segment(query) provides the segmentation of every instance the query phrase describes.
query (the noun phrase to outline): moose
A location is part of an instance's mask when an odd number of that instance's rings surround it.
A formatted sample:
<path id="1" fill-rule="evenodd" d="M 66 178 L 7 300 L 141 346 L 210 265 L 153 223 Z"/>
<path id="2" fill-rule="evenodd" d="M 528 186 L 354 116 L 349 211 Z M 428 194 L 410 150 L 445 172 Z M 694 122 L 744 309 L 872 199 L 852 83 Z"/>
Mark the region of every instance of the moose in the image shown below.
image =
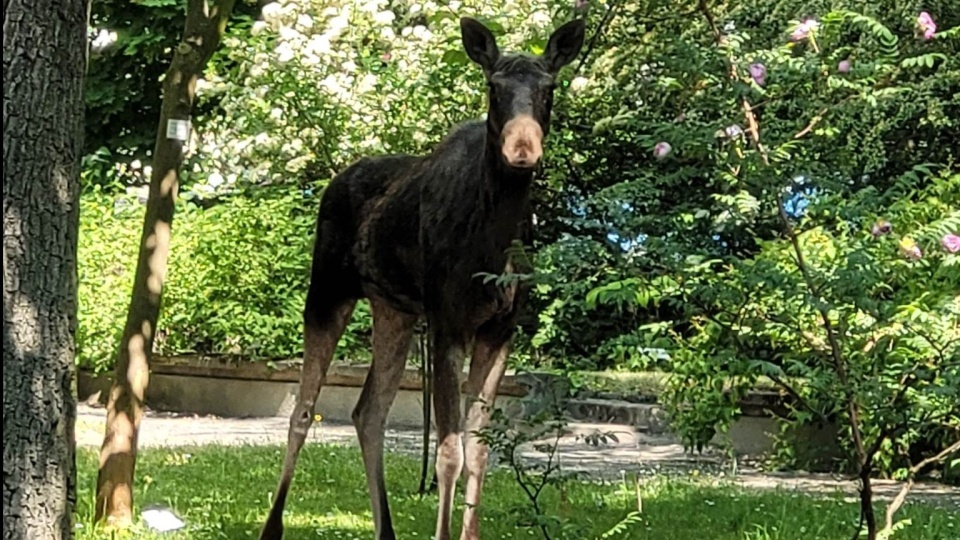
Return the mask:
<path id="1" fill-rule="evenodd" d="M 373 315 L 372 362 L 352 418 L 357 432 L 371 501 L 376 539 L 395 539 L 384 476 L 384 432 L 388 413 L 398 391 L 417 322 L 424 317 L 429 331 L 429 355 L 433 363 L 434 410 L 436 415 L 438 512 L 435 539 L 449 540 L 456 483 L 465 468 L 465 503 L 461 540 L 479 539 L 479 505 L 489 451 L 476 434 L 488 425 L 527 288 L 519 285 L 498 286 L 477 276 L 513 271 L 507 249 L 529 229 L 531 191 L 550 123 L 557 72 L 577 57 L 584 43 L 584 20 L 575 19 L 554 30 L 542 54 L 501 53 L 491 30 L 473 18 L 460 19 L 462 42 L 468 57 L 482 68 L 487 83 L 487 118 L 455 126 L 428 156 L 395 155 L 360 158 L 330 181 L 320 200 L 310 280 L 304 311 L 304 355 L 298 399 L 290 421 L 286 453 L 273 505 L 259 539 L 279 540 L 283 533 L 282 515 L 298 457 L 314 417 L 315 403 L 339 341 L 358 299 L 367 298 Z M 461 420 L 461 376 L 468 351 L 470 360 Z"/>

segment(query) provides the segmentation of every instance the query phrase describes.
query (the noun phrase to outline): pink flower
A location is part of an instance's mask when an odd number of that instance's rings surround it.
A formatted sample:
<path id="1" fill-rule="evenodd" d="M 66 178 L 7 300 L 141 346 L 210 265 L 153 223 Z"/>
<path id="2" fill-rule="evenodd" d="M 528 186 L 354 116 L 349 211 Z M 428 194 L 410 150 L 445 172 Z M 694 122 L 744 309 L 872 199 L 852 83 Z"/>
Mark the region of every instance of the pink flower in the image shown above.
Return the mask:
<path id="1" fill-rule="evenodd" d="M 888 221 L 884 220 L 879 220 L 872 226 L 872 235 L 874 238 L 890 233 L 892 230 L 892 225 Z"/>
<path id="2" fill-rule="evenodd" d="M 754 63 L 749 66 L 749 71 L 752 78 L 757 85 L 762 86 L 765 84 L 765 79 L 767 72 L 766 68 L 763 64 L 759 63 Z"/>
<path id="3" fill-rule="evenodd" d="M 391 53 L 387 52 L 384 52 L 380 57 L 381 61 L 385 62 L 389 62 L 390 61 L 392 57 Z"/>
<path id="4" fill-rule="evenodd" d="M 672 147 L 668 142 L 664 141 L 657 143 L 654 149 L 654 154 L 658 159 L 662 159 L 666 157 L 671 151 Z"/>
<path id="5" fill-rule="evenodd" d="M 589 0 L 575 0 L 574 4 L 574 8 L 577 10 L 581 9 L 585 7 L 589 4 Z"/>
<path id="6" fill-rule="evenodd" d="M 922 256 L 922 252 L 918 245 L 909 237 L 905 237 L 900 241 L 899 245 L 901 253 L 906 257 L 913 260 L 919 260 Z"/>
<path id="7" fill-rule="evenodd" d="M 947 234 L 942 238 L 941 243 L 944 248 L 951 253 L 957 253 L 960 249 L 960 236 L 953 234 Z"/>
<path id="8" fill-rule="evenodd" d="M 848 60 L 844 60 L 838 63 L 838 72 L 846 74 L 847 72 L 848 74 L 851 69 L 851 62 Z"/>
<path id="9" fill-rule="evenodd" d="M 814 32 L 818 29 L 819 25 L 818 21 L 811 19 L 805 19 L 791 32 L 791 39 L 794 41 L 800 41 L 808 38 L 810 34 Z"/>
<path id="10" fill-rule="evenodd" d="M 924 39 L 928 40 L 934 37 L 937 29 L 937 26 L 928 12 L 925 11 L 920 13 L 917 19 L 917 25 L 922 33 Z"/>

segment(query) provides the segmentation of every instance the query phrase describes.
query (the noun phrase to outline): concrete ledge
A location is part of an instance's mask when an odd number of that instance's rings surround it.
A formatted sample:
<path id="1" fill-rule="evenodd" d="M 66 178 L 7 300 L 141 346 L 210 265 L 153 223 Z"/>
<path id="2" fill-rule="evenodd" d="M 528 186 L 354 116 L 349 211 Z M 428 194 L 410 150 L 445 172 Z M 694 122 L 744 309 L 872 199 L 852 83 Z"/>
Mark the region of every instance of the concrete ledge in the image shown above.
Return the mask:
<path id="1" fill-rule="evenodd" d="M 237 418 L 252 417 L 289 417 L 293 412 L 299 389 L 300 361 L 263 362 L 217 357 L 183 356 L 155 358 L 145 403 L 153 410 Z M 611 396 L 586 393 L 567 400 L 566 413 L 572 421 L 633 426 L 638 432 L 653 436 L 670 434 L 669 417 L 654 396 Z M 742 414 L 722 440 L 715 438 L 716 443 L 730 443 L 738 454 L 759 455 L 771 451 L 777 431 L 775 416 L 785 408 L 784 397 L 775 392 L 756 391 L 741 400 Z M 560 397 L 568 397 L 569 383 L 563 377 L 538 373 L 509 373 L 504 377 L 497 403 L 510 418 L 529 417 Z M 331 366 L 315 410 L 328 422 L 351 423 L 351 414 L 358 400 L 369 369 L 368 365 L 339 363 Z M 388 416 L 388 427 L 421 429 L 423 414 L 422 390 L 419 371 L 409 367 L 403 375 L 400 390 Z M 786 434 L 800 453 L 829 459 L 835 454 L 837 431 L 831 426 Z M 78 397 L 83 401 L 105 403 L 113 374 L 96 375 L 80 370 L 78 378 Z"/>
<path id="2" fill-rule="evenodd" d="M 247 360 L 238 360 L 230 357 L 188 356 L 156 357 L 151 367 L 151 374 L 175 375 L 229 379 L 285 382 L 299 383 L 300 372 L 302 364 L 302 360 L 288 360 L 272 362 L 254 362 Z M 369 364 L 334 363 L 328 371 L 325 386 L 339 386 L 362 387 L 369 370 Z M 522 397 L 528 394 L 529 384 L 527 376 L 508 373 L 503 378 L 499 395 Z M 420 372 L 414 368 L 406 368 L 400 386 L 401 390 L 421 390 Z M 465 380 L 465 373 L 461 380 Z"/>
<path id="3" fill-rule="evenodd" d="M 157 411 L 195 413 L 237 418 L 250 417 L 289 417 L 293 412 L 299 391 L 300 361 L 262 362 L 238 361 L 226 358 L 185 356 L 181 357 L 155 357 L 152 367 L 146 398 L 147 406 Z M 352 412 L 358 400 L 369 369 L 369 365 L 335 364 L 330 367 L 315 410 L 330 422 L 350 423 Z M 419 371 L 409 367 L 404 373 L 399 392 L 388 417 L 390 427 L 421 427 L 423 414 L 422 388 Z M 508 373 L 504 376 L 497 402 L 508 414 L 521 415 L 520 399 L 528 395 L 531 389 L 552 376 Z M 112 379 L 112 373 L 97 375 L 81 370 L 78 375 L 78 399 L 105 404 Z"/>

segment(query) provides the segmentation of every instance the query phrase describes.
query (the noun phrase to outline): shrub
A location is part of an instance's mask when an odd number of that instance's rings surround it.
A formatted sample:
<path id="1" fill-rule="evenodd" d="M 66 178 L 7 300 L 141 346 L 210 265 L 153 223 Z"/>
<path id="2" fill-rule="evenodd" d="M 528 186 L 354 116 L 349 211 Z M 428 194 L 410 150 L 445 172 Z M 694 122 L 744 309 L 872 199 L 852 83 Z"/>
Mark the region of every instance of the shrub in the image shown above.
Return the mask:
<path id="1" fill-rule="evenodd" d="M 318 196 L 292 188 L 266 188 L 265 192 L 227 198 L 206 208 L 189 201 L 180 201 L 174 226 L 169 270 L 155 348 L 159 354 L 233 354 L 256 360 L 294 357 L 302 352 L 302 313 L 308 282 Z M 80 278 L 79 364 L 97 370 L 111 367 L 128 305 L 144 208 L 129 196 L 111 197 L 95 192 L 85 195 L 81 202 Z M 369 313 L 362 305 L 341 342 L 346 354 L 363 354 L 369 329 Z"/>

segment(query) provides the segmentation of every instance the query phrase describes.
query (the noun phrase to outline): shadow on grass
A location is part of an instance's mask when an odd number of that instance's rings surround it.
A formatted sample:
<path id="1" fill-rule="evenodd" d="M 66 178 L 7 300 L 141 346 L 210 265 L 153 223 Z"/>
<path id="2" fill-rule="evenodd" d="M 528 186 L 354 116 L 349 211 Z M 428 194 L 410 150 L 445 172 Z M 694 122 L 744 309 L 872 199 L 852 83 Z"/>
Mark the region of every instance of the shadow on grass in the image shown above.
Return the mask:
<path id="1" fill-rule="evenodd" d="M 96 468 L 96 453 L 85 449 L 78 452 L 79 488 L 78 521 L 82 526 L 77 540 L 162 539 L 256 539 L 269 509 L 283 454 L 281 447 L 207 447 L 143 451 L 137 466 L 137 506 L 158 505 L 170 508 L 188 524 L 185 530 L 172 534 L 154 535 L 138 532 L 118 537 L 93 530 L 91 524 Z M 642 538 L 646 540 L 767 540 L 847 539 L 851 537 L 857 520 L 857 507 L 838 495 L 814 497 L 786 491 L 752 491 L 731 487 L 706 486 L 687 479 L 657 477 L 642 481 L 643 512 L 637 521 L 612 538 Z M 373 528 L 360 455 L 355 447 L 309 445 L 304 449 L 285 512 L 285 540 L 373 538 Z M 596 539 L 637 508 L 636 488 L 632 481 L 625 483 L 569 483 L 562 494 L 554 489 L 545 491 L 541 502 L 546 514 L 555 519 L 552 538 Z M 392 514 L 397 536 L 406 539 L 432 537 L 437 507 L 436 496 L 419 497 L 414 493 L 420 464 L 404 455 L 388 454 L 386 468 Z M 520 523 L 528 522 L 530 506 L 511 475 L 502 470 L 492 473 L 485 486 L 480 533 L 487 539 L 540 538 L 539 533 Z M 909 503 L 899 516 L 913 521 L 901 534 L 914 540 L 942 540 L 960 536 L 960 512 Z M 463 506 L 461 482 L 454 518 L 454 535 L 458 535 Z"/>

